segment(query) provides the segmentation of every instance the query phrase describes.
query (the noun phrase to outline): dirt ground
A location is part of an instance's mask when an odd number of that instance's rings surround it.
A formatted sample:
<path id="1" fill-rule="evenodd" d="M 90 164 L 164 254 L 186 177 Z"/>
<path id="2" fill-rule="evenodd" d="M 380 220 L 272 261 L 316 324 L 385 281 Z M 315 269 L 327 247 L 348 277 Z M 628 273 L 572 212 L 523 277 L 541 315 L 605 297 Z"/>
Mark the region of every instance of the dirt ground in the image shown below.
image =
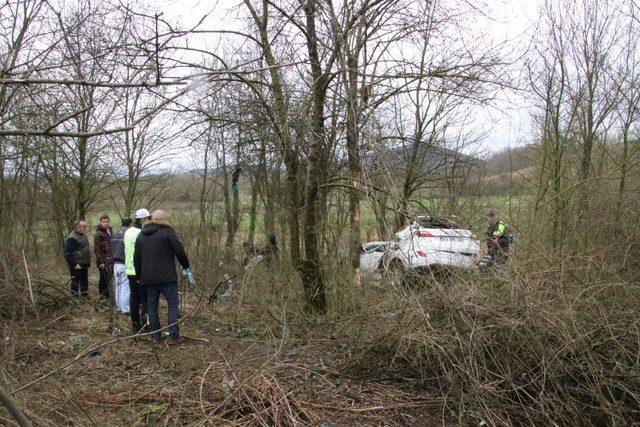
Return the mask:
<path id="1" fill-rule="evenodd" d="M 311 336 L 307 338 L 279 339 L 261 327 L 242 326 L 228 319 L 237 307 L 224 301 L 216 301 L 213 308 L 193 295 L 184 306 L 182 332 L 188 339 L 184 345 L 177 347 L 152 343 L 141 337 L 130 338 L 130 319 L 122 314 L 116 317 L 116 326 L 121 335 L 114 337 L 108 333 L 108 304 L 95 302 L 69 304 L 16 323 L 3 326 L 2 371 L 4 384 L 35 425 L 320 425 L 327 426 L 358 425 L 433 425 L 445 423 L 443 401 L 426 392 L 424 386 L 377 369 L 354 369 L 349 362 L 351 349 L 338 338 Z M 9 423 L 7 413 L 0 413 L 0 423 Z"/>

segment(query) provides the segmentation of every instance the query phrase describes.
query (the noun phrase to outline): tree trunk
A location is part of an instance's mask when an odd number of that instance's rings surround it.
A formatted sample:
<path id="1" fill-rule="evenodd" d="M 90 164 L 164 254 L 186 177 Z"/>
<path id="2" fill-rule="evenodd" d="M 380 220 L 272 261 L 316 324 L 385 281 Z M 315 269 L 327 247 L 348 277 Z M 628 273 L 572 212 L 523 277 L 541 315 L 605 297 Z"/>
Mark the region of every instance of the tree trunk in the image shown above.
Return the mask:
<path id="1" fill-rule="evenodd" d="M 301 201 L 299 193 L 298 172 L 298 161 L 295 153 L 291 148 L 285 152 L 285 156 L 284 160 L 287 171 L 286 181 L 287 189 L 287 211 L 289 223 L 289 247 L 291 259 L 294 266 L 297 265 L 301 257 L 300 252 L 300 230 L 298 209 Z M 303 143 L 299 140 L 302 139 L 302 131 L 297 131 L 298 144 Z"/>
<path id="2" fill-rule="evenodd" d="M 230 193 L 230 181 L 224 153 L 226 153 L 224 139 L 224 133 L 221 136 L 221 147 L 223 154 L 218 156 L 218 162 L 221 166 L 222 172 L 222 185 L 225 216 L 227 233 L 225 247 L 230 248 L 233 244 L 234 238 L 232 204 Z"/>
<path id="3" fill-rule="evenodd" d="M 318 241 L 319 223 L 318 213 L 319 189 L 322 173 L 321 167 L 324 132 L 324 119 L 323 114 L 326 92 L 326 77 L 322 72 L 318 49 L 318 43 L 315 25 L 316 0 L 307 0 L 304 6 L 304 10 L 306 18 L 306 30 L 307 46 L 310 58 L 313 82 L 312 87 L 312 100 L 310 126 L 306 189 L 305 195 L 304 230 L 305 259 L 300 266 L 300 270 L 304 287 L 306 292 L 308 306 L 314 310 L 322 313 L 326 312 L 326 300 L 324 280 L 320 262 L 320 254 Z"/>
<path id="4" fill-rule="evenodd" d="M 629 132 L 629 125 L 625 123 L 622 136 L 622 149 L 620 169 L 620 179 L 618 189 L 618 195 L 616 201 L 615 220 L 617 224 L 620 220 L 624 204 L 627 177 L 629 160 L 629 140 L 628 136 Z"/>
<path id="5" fill-rule="evenodd" d="M 39 171 L 39 162 L 36 162 L 34 166 L 32 181 L 28 188 L 29 188 L 29 197 L 30 203 L 27 204 L 27 215 L 26 232 L 29 236 L 30 243 L 32 247 L 34 257 L 37 262 L 39 259 L 38 237 L 35 228 L 35 214 L 38 208 L 36 201 L 38 192 L 38 182 L 40 178 Z"/>
<path id="6" fill-rule="evenodd" d="M 5 217 L 7 204 L 5 202 L 6 197 L 5 166 L 4 150 L 5 138 L 0 137 L 0 232 L 0 236 L 4 239 L 7 237 L 3 235 L 5 228 Z"/>
<path id="7" fill-rule="evenodd" d="M 261 192 L 264 206 L 264 225 L 265 237 L 275 233 L 275 200 L 282 198 L 279 185 L 279 180 L 274 179 L 279 172 L 279 168 L 274 169 L 272 180 L 269 179 L 270 172 L 267 165 L 266 154 L 266 148 L 263 140 L 261 146 L 260 157 L 261 171 L 259 175 L 256 179 L 260 181 L 254 183 L 257 188 L 262 188 Z"/>
<path id="8" fill-rule="evenodd" d="M 380 195 L 372 200 L 372 205 L 375 217 L 376 225 L 379 240 L 387 240 L 389 232 L 388 230 L 387 213 L 387 205 L 388 195 Z"/>
<path id="9" fill-rule="evenodd" d="M 232 188 L 232 229 L 231 244 L 235 239 L 235 237 L 238 231 L 240 223 L 240 211 L 239 190 L 237 184 L 234 191 Z"/>
<path id="10" fill-rule="evenodd" d="M 281 250 L 289 252 L 288 246 L 291 242 L 287 243 L 287 230 L 289 230 L 286 223 L 289 217 L 289 213 L 278 210 L 277 217 L 275 213 L 273 218 L 277 218 L 277 223 L 280 225 L 278 230 L 281 243 L 282 241 L 282 246 Z M 282 205 L 289 206 L 289 205 L 286 201 L 288 195 L 284 194 L 284 189 L 282 183 L 281 170 L 278 168 L 273 171 L 272 182 L 273 182 L 272 187 L 278 189 L 278 199 L 283 201 Z M 299 244 L 299 234 L 295 242 Z M 296 231 L 300 230 L 296 225 Z M 298 253 L 299 255 L 299 247 L 297 247 Z M 276 231 L 274 226 L 274 232 Z"/>
<path id="11" fill-rule="evenodd" d="M 80 218 L 85 219 L 87 211 L 86 207 L 87 191 L 87 160 L 87 137 L 80 137 L 78 140 L 78 153 L 79 163 L 77 187 L 76 200 L 76 219 Z"/>
<path id="12" fill-rule="evenodd" d="M 298 188 L 297 177 L 298 173 L 296 153 L 291 140 L 287 105 L 281 81 L 280 72 L 271 48 L 271 39 L 268 33 L 269 0 L 262 0 L 262 17 L 259 16 L 249 0 L 245 0 L 245 4 L 249 10 L 259 31 L 264 58 L 269 68 L 271 83 L 269 87 L 275 102 L 278 121 L 278 134 L 281 144 L 279 148 L 282 152 L 287 173 L 287 190 L 288 198 L 287 209 L 290 245 L 290 256 L 292 262 L 295 266 L 300 258 L 300 247 L 298 208 Z"/>
<path id="13" fill-rule="evenodd" d="M 361 165 L 358 141 L 358 92 L 357 88 L 358 70 L 358 59 L 354 54 L 349 54 L 347 60 L 347 73 L 348 75 L 346 80 L 348 105 L 347 104 L 346 142 L 348 157 L 348 162 L 351 179 L 351 186 L 349 193 L 350 235 L 350 262 L 352 270 L 353 281 L 356 286 L 360 286 L 361 281 L 360 272 L 361 224 L 361 218 L 360 203 L 363 174 Z"/>
<path id="14" fill-rule="evenodd" d="M 253 244 L 255 235 L 256 224 L 258 195 L 256 178 L 253 178 L 251 185 L 251 201 L 249 214 L 250 216 L 250 221 L 247 239 L 250 244 Z"/>
<path id="15" fill-rule="evenodd" d="M 207 198 L 208 176 L 209 157 L 211 142 L 211 127 L 209 127 L 207 134 L 207 138 L 204 149 L 204 160 L 202 180 L 199 199 L 200 228 L 200 235 L 198 241 L 204 241 L 207 215 Z"/>
<path id="16" fill-rule="evenodd" d="M 407 211 L 408 207 L 408 202 L 410 195 L 408 184 L 403 187 L 403 192 L 400 200 L 397 205 L 397 209 L 395 217 L 395 229 L 398 230 L 402 228 L 406 225 L 408 217 Z"/>
<path id="17" fill-rule="evenodd" d="M 124 197 L 125 205 L 125 211 L 124 215 L 128 216 L 132 214 L 134 209 L 134 201 L 137 183 L 137 178 L 136 169 L 134 165 L 135 162 L 133 154 L 134 150 L 126 149 L 127 157 L 126 155 L 127 163 L 127 185 Z M 124 122 L 125 126 L 129 126 L 130 122 L 129 104 L 130 102 L 129 91 L 125 92 L 124 109 L 125 107 L 124 116 Z M 127 130 L 124 135 L 125 141 L 125 147 L 131 147 L 131 133 L 134 131 Z"/>
<path id="18" fill-rule="evenodd" d="M 223 196 L 224 200 L 227 235 L 225 245 L 227 247 L 232 247 L 234 238 L 233 227 L 233 221 L 231 203 L 229 192 L 229 181 L 226 175 L 223 178 Z"/>
<path id="19" fill-rule="evenodd" d="M 238 177 L 238 182 L 235 183 L 235 189 L 232 185 L 232 198 L 233 200 L 232 211 L 233 229 L 232 227 L 233 235 L 233 241 L 239 229 L 241 216 L 240 211 L 239 188 L 239 175 Z M 234 175 L 240 171 L 241 142 L 241 131 L 239 126 L 238 128 L 238 141 L 236 147 L 236 166 L 234 170 Z"/>

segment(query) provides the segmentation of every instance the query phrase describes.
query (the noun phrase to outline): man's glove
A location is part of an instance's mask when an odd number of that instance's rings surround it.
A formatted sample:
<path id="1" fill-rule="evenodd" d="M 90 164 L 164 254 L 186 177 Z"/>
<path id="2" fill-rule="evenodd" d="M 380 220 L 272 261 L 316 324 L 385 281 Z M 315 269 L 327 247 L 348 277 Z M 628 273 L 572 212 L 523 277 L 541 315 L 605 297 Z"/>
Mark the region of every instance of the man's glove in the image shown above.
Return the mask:
<path id="1" fill-rule="evenodd" d="M 194 284 L 196 283 L 195 278 L 193 274 L 189 268 L 187 268 L 182 270 L 183 277 L 187 280 L 192 284 Z"/>

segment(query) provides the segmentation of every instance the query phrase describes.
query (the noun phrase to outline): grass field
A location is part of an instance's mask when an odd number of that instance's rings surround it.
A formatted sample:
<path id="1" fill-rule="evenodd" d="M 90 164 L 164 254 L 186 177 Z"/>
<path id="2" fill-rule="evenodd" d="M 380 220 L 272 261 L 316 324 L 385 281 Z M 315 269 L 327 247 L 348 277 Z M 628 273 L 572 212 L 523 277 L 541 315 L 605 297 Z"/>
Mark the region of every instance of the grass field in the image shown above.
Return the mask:
<path id="1" fill-rule="evenodd" d="M 510 198 L 506 196 L 493 196 L 461 197 L 457 198 L 456 207 L 453 212 L 448 209 L 448 200 L 443 198 L 424 198 L 410 204 L 408 214 L 416 216 L 430 214 L 440 217 L 455 218 L 461 226 L 472 229 L 476 233 L 481 233 L 485 227 L 485 214 L 490 211 L 494 211 L 511 223 L 516 223 L 526 211 L 532 200 L 532 196 L 526 195 L 518 195 Z M 183 202 L 164 206 L 154 206 L 153 208 L 164 209 L 169 221 L 177 225 L 184 224 L 198 224 L 200 220 L 197 205 L 193 203 Z M 381 238 L 377 235 L 378 229 L 374 213 L 371 204 L 365 199 L 361 206 L 361 224 L 363 236 L 369 236 L 373 239 Z M 345 200 L 336 201 L 332 200 L 328 204 L 333 207 L 330 211 L 329 222 L 348 225 L 347 211 L 343 205 Z M 95 230 L 101 214 L 105 213 L 110 216 L 112 227 L 117 228 L 120 224 L 120 219 L 117 213 L 109 207 L 86 216 L 90 231 Z M 223 202 L 216 202 L 209 210 L 207 217 L 208 223 L 216 225 L 225 231 L 226 223 Z M 239 236 L 246 236 L 251 222 L 249 214 L 250 209 L 249 200 L 245 197 L 241 197 Z M 257 236 L 264 236 L 264 211 L 259 207 L 255 222 Z M 392 210 L 387 217 L 391 225 L 394 221 Z M 278 214 L 283 215 L 284 207 L 277 209 Z M 282 215 L 279 219 L 286 220 Z"/>

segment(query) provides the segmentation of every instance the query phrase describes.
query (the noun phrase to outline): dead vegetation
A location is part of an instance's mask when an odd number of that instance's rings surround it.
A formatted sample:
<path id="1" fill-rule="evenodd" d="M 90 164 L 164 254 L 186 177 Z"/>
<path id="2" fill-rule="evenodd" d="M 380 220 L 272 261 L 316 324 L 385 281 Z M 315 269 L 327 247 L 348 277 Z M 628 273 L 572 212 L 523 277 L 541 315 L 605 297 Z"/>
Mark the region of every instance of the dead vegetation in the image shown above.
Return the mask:
<path id="1" fill-rule="evenodd" d="M 342 377 L 341 371 L 347 355 L 345 344 L 329 337 L 317 340 L 305 335 L 308 330 L 322 330 L 303 318 L 282 322 L 279 317 L 294 308 L 286 303 L 287 299 L 300 297 L 284 287 L 280 296 L 283 306 L 274 308 L 260 300 L 260 287 L 267 285 L 256 281 L 243 284 L 245 291 L 240 290 L 235 299 L 207 304 L 209 288 L 192 291 L 186 302 L 183 331 L 189 338 L 188 344 L 179 348 L 153 345 L 145 341 L 124 336 L 112 337 L 105 333 L 108 315 L 107 307 L 96 304 L 77 304 L 69 297 L 39 299 L 38 309 L 42 320 L 37 323 L 29 312 L 6 322 L 3 327 L 2 374 L 4 383 L 27 416 L 36 425 L 135 424 L 208 425 L 302 425 L 326 423 L 351 424 L 361 421 L 377 424 L 385 421 L 397 424 L 432 422 L 442 401 L 427 394 L 412 393 L 400 382 L 371 381 L 368 377 Z M 119 317 L 116 325 L 121 332 L 129 331 L 129 318 Z M 35 278 L 36 294 L 49 288 L 50 282 Z M 10 416 L 2 414 L 3 423 L 10 423 Z M 13 284 L 24 285 L 17 277 Z"/>
<path id="2" fill-rule="evenodd" d="M 15 320 L 4 317 L 1 373 L 5 386 L 35 425 L 135 424 L 194 425 L 351 425 L 355 424 L 416 425 L 450 424 L 527 425 L 564 425 L 568 424 L 625 425 L 640 419 L 640 332 L 637 314 L 640 288 L 628 275 L 581 258 L 560 260 L 529 257 L 500 271 L 478 276 L 474 273 L 454 275 L 445 281 L 426 280 L 413 288 L 394 289 L 387 283 L 364 283 L 361 289 L 343 287 L 337 279 L 329 288 L 334 303 L 325 317 L 305 315 L 300 287 L 277 279 L 288 275 L 274 266 L 260 265 L 240 282 L 233 299 L 207 301 L 215 280 L 190 291 L 184 309 L 183 333 L 190 337 L 188 344 L 175 349 L 125 337 L 130 320 L 120 316 L 116 323 L 123 336 L 111 337 L 106 334 L 107 310 L 105 306 L 76 304 L 60 287 L 34 276 L 40 321 L 36 321 L 21 278 L 15 277 L 12 288 L 21 294 L 23 308 L 14 307 Z"/>

